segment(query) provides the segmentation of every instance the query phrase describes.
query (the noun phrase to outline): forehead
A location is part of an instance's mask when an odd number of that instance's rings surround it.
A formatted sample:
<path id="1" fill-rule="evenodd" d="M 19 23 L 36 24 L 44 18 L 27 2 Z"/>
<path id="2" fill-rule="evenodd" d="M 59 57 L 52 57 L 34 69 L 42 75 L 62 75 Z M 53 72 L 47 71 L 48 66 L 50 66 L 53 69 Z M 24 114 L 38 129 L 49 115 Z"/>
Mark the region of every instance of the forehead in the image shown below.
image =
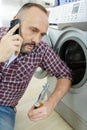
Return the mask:
<path id="1" fill-rule="evenodd" d="M 27 24 L 26 26 L 32 26 L 39 29 L 40 30 L 44 31 L 45 33 L 47 31 L 48 27 L 48 17 L 46 13 L 42 10 L 36 7 L 32 7 L 30 8 L 25 10 L 23 18 L 23 22 Z"/>
<path id="2" fill-rule="evenodd" d="M 27 8 L 26 7 L 25 12 L 29 12 L 27 13 L 32 14 L 33 13 L 34 14 L 39 13 L 43 14 L 42 13 L 47 16 L 47 14 L 43 11 L 44 10 L 40 8 L 35 6 L 31 6 L 33 7 Z"/>

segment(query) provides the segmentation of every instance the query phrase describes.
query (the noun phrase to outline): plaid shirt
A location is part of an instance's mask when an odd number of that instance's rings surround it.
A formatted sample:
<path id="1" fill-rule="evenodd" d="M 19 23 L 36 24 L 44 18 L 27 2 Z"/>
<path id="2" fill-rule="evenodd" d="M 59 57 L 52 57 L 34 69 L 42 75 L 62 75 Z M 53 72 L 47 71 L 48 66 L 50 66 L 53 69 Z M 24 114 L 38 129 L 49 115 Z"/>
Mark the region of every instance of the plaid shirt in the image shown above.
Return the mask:
<path id="1" fill-rule="evenodd" d="M 0 63 L 0 105 L 9 106 L 13 106 L 17 105 L 18 102 L 20 98 L 21 98 L 25 91 L 34 73 L 37 68 L 37 67 L 41 67 L 47 71 L 52 76 L 54 76 L 58 78 L 67 78 L 71 80 L 72 79 L 71 76 L 70 72 L 66 65 L 64 63 L 54 52 L 46 43 L 42 42 L 30 53 L 28 54 L 19 54 L 19 56 L 14 60 L 11 63 L 7 68 L 5 67 L 6 63 Z M 6 34 L 7 30 L 6 28 L 0 28 L 0 39 Z"/>

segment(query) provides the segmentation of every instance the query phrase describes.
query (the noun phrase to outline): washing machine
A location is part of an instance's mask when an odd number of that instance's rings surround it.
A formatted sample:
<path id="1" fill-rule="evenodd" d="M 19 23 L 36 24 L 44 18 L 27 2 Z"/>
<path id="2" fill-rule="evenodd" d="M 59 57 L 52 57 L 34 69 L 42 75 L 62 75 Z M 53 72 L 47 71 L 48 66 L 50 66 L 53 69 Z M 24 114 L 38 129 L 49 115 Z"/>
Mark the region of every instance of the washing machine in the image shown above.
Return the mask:
<path id="1" fill-rule="evenodd" d="M 49 37 L 51 38 L 51 42 L 52 42 L 55 44 L 54 49 L 55 51 L 61 58 L 69 67 L 71 71 L 73 79 L 72 84 L 72 86 L 65 96 L 63 98 L 55 109 L 72 127 L 76 130 L 87 130 L 87 2 L 86 0 L 82 0 L 77 2 L 65 5 L 59 7 L 55 7 L 52 11 L 51 17 L 54 18 L 48 21 L 52 24 L 49 25 L 57 25 L 56 27 L 54 26 L 49 27 Z M 55 87 L 57 80 L 55 77 L 51 77 L 50 75 L 47 75 L 47 82 L 50 87 L 49 86 L 48 92 L 48 96 L 50 96 L 53 91 L 55 88 Z M 57 15 L 54 17 L 53 13 L 56 12 Z M 58 11 L 58 15 L 57 13 Z"/>

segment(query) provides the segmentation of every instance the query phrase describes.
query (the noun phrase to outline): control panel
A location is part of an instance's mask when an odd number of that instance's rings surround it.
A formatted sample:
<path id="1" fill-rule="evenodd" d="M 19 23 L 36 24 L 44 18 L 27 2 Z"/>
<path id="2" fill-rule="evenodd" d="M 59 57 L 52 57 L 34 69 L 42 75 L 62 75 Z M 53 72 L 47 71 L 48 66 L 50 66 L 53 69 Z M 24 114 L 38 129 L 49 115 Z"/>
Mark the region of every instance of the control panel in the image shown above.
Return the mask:
<path id="1" fill-rule="evenodd" d="M 59 6 L 52 8 L 51 7 L 49 18 L 49 24 L 60 24 L 64 23 L 62 24 L 67 23 L 74 23 L 83 22 L 87 22 L 87 0 L 83 0 L 75 2 L 74 2 L 67 4 Z"/>

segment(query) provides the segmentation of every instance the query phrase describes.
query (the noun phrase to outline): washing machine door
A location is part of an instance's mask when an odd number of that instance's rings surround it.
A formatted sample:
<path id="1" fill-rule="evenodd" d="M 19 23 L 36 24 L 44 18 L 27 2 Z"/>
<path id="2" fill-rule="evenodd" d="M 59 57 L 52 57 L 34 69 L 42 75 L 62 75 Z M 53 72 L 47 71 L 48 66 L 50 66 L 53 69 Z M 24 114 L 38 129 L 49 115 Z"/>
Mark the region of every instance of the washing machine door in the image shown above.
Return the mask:
<path id="1" fill-rule="evenodd" d="M 81 87 L 86 87 L 87 71 L 87 49 L 86 51 L 87 45 L 86 47 L 87 41 L 86 36 L 84 34 L 86 33 L 82 31 L 77 29 L 69 29 L 63 32 L 57 41 L 55 48 L 56 48 L 56 53 L 58 53 L 62 60 L 67 64 L 71 71 L 73 80 L 72 85 L 71 91 L 76 92 L 83 88 Z"/>

